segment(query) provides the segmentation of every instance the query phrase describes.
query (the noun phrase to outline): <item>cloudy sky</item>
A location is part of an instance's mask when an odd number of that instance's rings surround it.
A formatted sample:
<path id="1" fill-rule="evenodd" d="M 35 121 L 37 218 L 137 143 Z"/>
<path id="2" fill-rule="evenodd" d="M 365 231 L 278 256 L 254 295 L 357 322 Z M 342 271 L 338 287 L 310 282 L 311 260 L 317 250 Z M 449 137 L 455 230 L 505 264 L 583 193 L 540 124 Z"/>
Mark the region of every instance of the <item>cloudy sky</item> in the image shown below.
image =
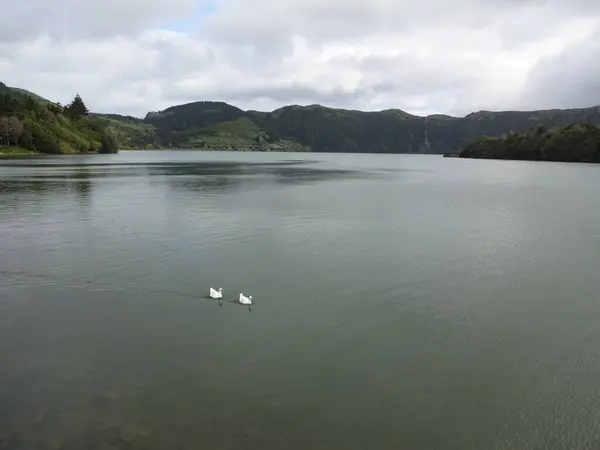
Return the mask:
<path id="1" fill-rule="evenodd" d="M 142 116 L 148 111 L 195 100 L 222 100 L 246 109 L 271 110 L 286 104 L 314 104 L 365 110 L 397 108 L 416 114 L 446 113 L 456 115 L 482 110 L 582 107 L 600 104 L 600 0 L 330 0 L 23 0 L 6 2 L 0 17 L 0 80 L 9 85 L 26 88 L 55 101 L 68 102 L 78 90 L 92 111 L 113 112 Z"/>

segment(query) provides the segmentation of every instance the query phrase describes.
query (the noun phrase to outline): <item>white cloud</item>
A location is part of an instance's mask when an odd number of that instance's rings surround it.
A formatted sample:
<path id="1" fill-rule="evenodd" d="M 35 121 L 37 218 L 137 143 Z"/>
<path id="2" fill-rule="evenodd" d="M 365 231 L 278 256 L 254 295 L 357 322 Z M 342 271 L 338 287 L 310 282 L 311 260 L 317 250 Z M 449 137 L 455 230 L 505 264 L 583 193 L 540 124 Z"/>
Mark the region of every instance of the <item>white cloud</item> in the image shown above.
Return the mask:
<path id="1" fill-rule="evenodd" d="M 209 16 L 193 15 L 207 4 L 191 0 L 112 0 L 103 2 L 56 0 L 51 4 L 36 0 L 8 6 L 8 13 L 0 17 L 0 80 L 66 103 L 78 90 L 92 110 L 143 115 L 147 111 L 195 100 L 225 100 L 243 108 L 273 109 L 288 103 L 317 104 L 369 110 L 394 107 L 421 114 L 438 112 L 462 115 L 474 110 L 549 107 L 573 107 L 600 102 L 600 91 L 594 77 L 599 51 L 592 34 L 600 27 L 600 2 L 588 0 L 455 0 L 424 0 L 420 3 L 403 0 L 223 0 L 213 4 L 214 10 Z M 197 29 L 168 31 L 169 23 L 188 18 L 199 23 Z"/>

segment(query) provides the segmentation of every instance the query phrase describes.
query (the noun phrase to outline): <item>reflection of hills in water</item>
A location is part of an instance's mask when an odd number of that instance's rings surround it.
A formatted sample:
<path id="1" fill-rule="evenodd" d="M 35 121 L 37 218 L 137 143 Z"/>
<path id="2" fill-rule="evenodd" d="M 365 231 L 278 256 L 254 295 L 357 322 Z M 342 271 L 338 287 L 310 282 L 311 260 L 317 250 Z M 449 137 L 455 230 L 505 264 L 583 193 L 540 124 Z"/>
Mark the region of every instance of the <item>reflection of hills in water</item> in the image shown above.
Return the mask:
<path id="1" fill-rule="evenodd" d="M 1 194 L 13 193 L 32 194 L 41 199 L 46 196 L 55 196 L 63 198 L 70 194 L 75 194 L 79 202 L 83 204 L 88 204 L 92 189 L 92 180 L 93 176 L 85 166 L 81 166 L 67 174 L 49 174 L 45 175 L 35 174 L 20 174 L 16 176 L 4 176 L 0 183 L 0 204 L 7 204 L 8 199 Z"/>
<path id="2" fill-rule="evenodd" d="M 314 162 L 296 161 L 286 161 L 274 163 L 199 163 L 166 165 L 148 168 L 149 175 L 165 175 L 167 184 L 171 187 L 208 192 L 238 189 L 243 185 L 276 183 L 287 184 L 309 183 L 330 180 L 337 178 L 350 178 L 363 177 L 369 175 L 364 171 L 320 168 L 307 165 Z"/>
<path id="3" fill-rule="evenodd" d="M 74 192 L 83 197 L 90 196 L 92 181 L 101 182 L 108 179 L 119 179 L 137 177 L 151 177 L 151 182 L 163 182 L 176 189 L 206 192 L 221 192 L 239 189 L 243 185 L 276 183 L 283 184 L 311 183 L 336 179 L 360 178 L 372 175 L 363 170 L 335 169 L 316 167 L 321 162 L 309 160 L 284 160 L 275 162 L 155 162 L 131 163 L 51 163 L 45 160 L 43 164 L 15 162 L 0 165 L 19 169 L 28 168 L 32 171 L 5 171 L 4 180 L 0 186 L 0 192 L 12 192 L 26 190 L 37 192 L 46 192 L 61 193 Z"/>
<path id="4" fill-rule="evenodd" d="M 91 181 L 56 181 L 44 179 L 38 180 L 34 179 L 28 180 L 8 180 L 0 182 L 0 193 L 9 193 L 29 191 L 33 193 L 41 194 L 49 192 L 66 193 L 78 193 L 84 195 L 88 195 L 91 190 Z"/>

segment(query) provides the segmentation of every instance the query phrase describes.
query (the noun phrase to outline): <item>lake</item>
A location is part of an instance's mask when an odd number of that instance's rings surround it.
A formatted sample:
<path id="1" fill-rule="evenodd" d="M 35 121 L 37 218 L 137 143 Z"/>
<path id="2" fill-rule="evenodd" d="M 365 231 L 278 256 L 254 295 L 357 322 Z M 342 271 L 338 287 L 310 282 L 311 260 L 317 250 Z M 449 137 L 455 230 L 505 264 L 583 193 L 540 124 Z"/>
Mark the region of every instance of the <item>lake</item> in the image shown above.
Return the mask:
<path id="1" fill-rule="evenodd" d="M 95 155 L 0 161 L 0 449 L 214 449 L 520 449 L 593 449 L 600 440 L 600 165 L 455 159 L 438 156 L 124 151 L 116 155 Z M 209 286 L 224 288 L 224 304 L 206 297 Z M 254 297 L 252 309 L 235 303 L 240 292 Z"/>

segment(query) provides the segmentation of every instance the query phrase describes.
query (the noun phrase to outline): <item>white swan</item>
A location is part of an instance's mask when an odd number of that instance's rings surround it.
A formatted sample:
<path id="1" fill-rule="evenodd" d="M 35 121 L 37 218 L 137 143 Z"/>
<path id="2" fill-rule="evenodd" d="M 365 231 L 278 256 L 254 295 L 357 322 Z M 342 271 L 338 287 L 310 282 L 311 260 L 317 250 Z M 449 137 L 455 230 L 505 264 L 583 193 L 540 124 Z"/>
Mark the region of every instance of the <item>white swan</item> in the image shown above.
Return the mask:
<path id="1" fill-rule="evenodd" d="M 239 303 L 242 304 L 247 305 L 251 305 L 252 303 L 252 296 L 247 297 L 242 294 L 244 293 L 240 293 L 239 298 Z"/>
<path id="2" fill-rule="evenodd" d="M 218 288 L 220 289 L 218 291 L 210 287 L 209 292 L 210 297 L 213 298 L 218 299 L 222 298 L 223 294 L 222 293 L 222 288 Z"/>

